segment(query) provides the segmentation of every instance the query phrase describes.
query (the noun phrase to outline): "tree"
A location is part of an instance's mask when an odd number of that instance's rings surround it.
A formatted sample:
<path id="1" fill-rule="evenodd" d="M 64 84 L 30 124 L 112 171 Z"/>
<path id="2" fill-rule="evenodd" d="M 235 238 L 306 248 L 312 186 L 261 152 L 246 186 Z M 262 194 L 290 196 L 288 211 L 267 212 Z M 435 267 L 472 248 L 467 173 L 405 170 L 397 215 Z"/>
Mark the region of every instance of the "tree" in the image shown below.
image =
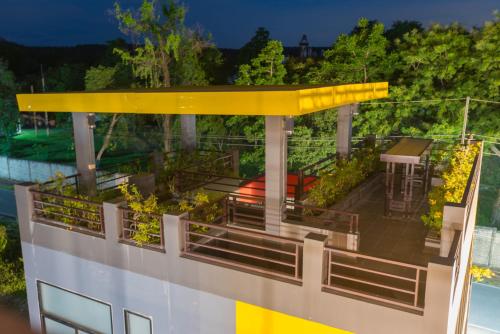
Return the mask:
<path id="1" fill-rule="evenodd" d="M 283 81 L 286 74 L 286 70 L 283 64 L 284 60 L 283 50 L 283 46 L 281 42 L 276 40 L 270 40 L 263 50 L 259 53 L 257 57 L 251 60 L 251 64 L 244 64 L 240 66 L 237 81 L 236 79 L 236 84 L 241 85 L 276 85 L 283 84 Z"/>
<path id="2" fill-rule="evenodd" d="M 200 31 L 187 28 L 184 23 L 187 8 L 173 0 L 161 3 L 155 0 L 143 0 L 140 9 L 135 13 L 129 10 L 123 11 L 118 3 L 115 3 L 115 15 L 119 22 L 120 28 L 124 33 L 138 39 L 133 51 L 117 49 L 115 50 L 124 62 L 131 65 L 134 76 L 141 80 L 144 86 L 151 88 L 168 87 L 175 85 L 202 85 L 208 82 L 204 70 L 205 63 L 200 61 L 205 50 L 212 47 L 208 37 L 203 35 Z M 164 151 L 171 151 L 172 123 L 172 115 L 164 115 L 162 122 L 164 137 Z"/>
<path id="3" fill-rule="evenodd" d="M 19 120 L 19 114 L 15 100 L 16 85 L 14 75 L 8 68 L 7 64 L 0 58 L 0 135 L 4 135 L 7 140 L 7 142 L 10 146 L 12 136 L 16 133 L 17 127 Z"/>
<path id="4" fill-rule="evenodd" d="M 391 26 L 391 27 L 384 32 L 384 36 L 393 44 L 398 40 L 401 40 L 405 34 L 409 33 L 415 30 L 421 33 L 425 30 L 420 22 L 411 20 L 411 21 L 406 20 L 400 21 L 402 20 L 396 20 Z"/>
<path id="5" fill-rule="evenodd" d="M 171 87 L 171 73 L 170 68 L 173 60 L 178 60 L 181 41 L 185 31 L 184 20 L 186 12 L 186 8 L 172 0 L 160 5 L 154 0 L 143 0 L 142 5 L 136 14 L 129 10 L 123 11 L 119 3 L 115 3 L 115 16 L 118 20 L 120 29 L 124 33 L 130 35 L 134 38 L 138 38 L 140 44 L 136 44 L 133 52 L 120 49 L 115 49 L 124 62 L 131 65 L 134 76 L 142 80 L 144 85 L 150 88 Z M 171 150 L 171 143 L 172 119 L 171 115 L 165 115 L 163 119 L 164 143 L 164 150 L 167 152 Z"/>
<path id="6" fill-rule="evenodd" d="M 263 27 L 259 27 L 256 31 L 254 36 L 239 50 L 238 57 L 238 65 L 247 64 L 251 62 L 251 60 L 255 58 L 268 43 L 270 39 L 270 34 L 268 30 Z"/>
<path id="7" fill-rule="evenodd" d="M 128 68 L 122 64 L 119 63 L 114 66 L 108 67 L 100 65 L 96 67 L 92 67 L 87 70 L 85 77 L 85 90 L 99 90 L 117 88 L 127 88 L 131 82 Z M 100 161 L 104 153 L 111 143 L 111 137 L 115 127 L 122 115 L 120 114 L 112 114 L 111 117 L 105 116 L 101 117 L 101 122 L 105 123 L 109 123 L 108 128 L 104 137 L 103 143 L 97 155 L 96 160 L 98 162 Z"/>
<path id="8" fill-rule="evenodd" d="M 398 62 L 397 66 L 399 71 L 397 80 L 390 91 L 391 99 L 399 101 L 449 99 L 464 98 L 471 93 L 475 84 L 471 79 L 473 74 L 471 53 L 472 49 L 472 40 L 470 34 L 461 26 L 457 24 L 446 26 L 434 25 L 421 34 L 417 29 L 405 34 L 401 41 L 396 42 Z M 370 125 L 375 125 L 375 120 L 378 124 L 372 130 L 380 130 L 379 125 L 385 126 L 384 134 L 398 131 L 403 134 L 417 135 L 436 132 L 458 132 L 461 125 L 464 101 L 448 101 L 444 103 L 413 103 L 393 105 L 376 105 L 372 107 L 365 108 L 368 112 L 356 120 L 356 124 L 365 129 Z M 371 121 L 367 119 L 372 116 L 376 117 Z"/>
<path id="9" fill-rule="evenodd" d="M 474 71 L 473 78 L 469 79 L 474 82 L 473 91 L 468 94 L 480 99 L 499 101 L 500 94 L 500 13 L 496 12 L 492 21 L 486 22 L 482 28 L 474 31 L 472 36 L 474 40 L 473 53 L 470 57 Z M 472 131 L 480 133 L 494 136 L 500 134 L 500 130 L 499 109 L 498 105 L 472 102 L 471 107 L 470 120 Z"/>
<path id="10" fill-rule="evenodd" d="M 325 59 L 312 77 L 314 82 L 319 83 L 352 83 L 376 81 L 386 77 L 387 68 L 386 66 L 387 58 L 386 49 L 388 42 L 383 34 L 384 30 L 383 24 L 379 23 L 370 23 L 367 19 L 361 18 L 350 36 L 343 34 L 339 36 L 331 49 L 325 51 L 324 55 Z"/>
<path id="11" fill-rule="evenodd" d="M 270 40 L 267 44 L 256 57 L 251 60 L 249 64 L 244 64 L 240 66 L 236 84 L 241 85 L 279 85 L 284 83 L 283 81 L 286 74 L 286 70 L 283 64 L 284 60 L 283 49 L 282 43 L 276 40 Z M 237 129 L 241 129 L 246 138 L 249 143 L 254 143 L 256 139 L 264 137 L 264 118 L 251 116 L 231 116 L 225 124 L 229 127 Z M 264 161 L 264 151 L 262 146 L 258 146 L 252 151 L 245 151 L 241 156 L 241 164 L 253 167 L 244 172 L 251 174 L 259 173 L 263 171 Z"/>
<path id="12" fill-rule="evenodd" d="M 46 74 L 47 82 L 47 91 L 56 92 L 79 91 L 84 89 L 84 79 L 86 67 L 82 64 L 63 64 L 62 66 L 52 67 L 49 68 Z"/>

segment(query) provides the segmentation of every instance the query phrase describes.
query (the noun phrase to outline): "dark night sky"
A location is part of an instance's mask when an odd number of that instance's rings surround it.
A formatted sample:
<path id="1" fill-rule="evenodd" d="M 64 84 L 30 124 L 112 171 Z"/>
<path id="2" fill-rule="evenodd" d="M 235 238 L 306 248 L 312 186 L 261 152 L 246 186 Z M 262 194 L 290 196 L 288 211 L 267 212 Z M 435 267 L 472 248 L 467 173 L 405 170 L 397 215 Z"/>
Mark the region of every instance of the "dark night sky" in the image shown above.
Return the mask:
<path id="1" fill-rule="evenodd" d="M 265 26 L 270 30 L 272 38 L 280 39 L 288 46 L 297 45 L 302 34 L 307 33 L 311 44 L 315 46 L 330 46 L 339 33 L 349 32 L 360 16 L 379 20 L 389 25 L 395 20 L 418 20 L 427 25 L 433 22 L 447 23 L 458 21 L 469 27 L 482 24 L 486 20 L 491 19 L 493 10 L 500 9 L 499 0 L 424 0 L 416 1 L 394 0 L 318 0 L 314 1 L 298 0 L 277 0 L 273 1 L 257 0 L 184 0 L 189 8 L 187 24 L 198 24 L 213 35 L 218 47 L 240 47 L 251 37 L 258 26 Z M 108 11 L 113 7 L 114 0 L 0 0 L 0 37 L 22 44 L 31 45 L 47 45 L 56 46 L 105 42 L 121 35 L 116 27 L 116 23 Z M 124 7 L 137 7 L 142 0 L 120 0 Z"/>

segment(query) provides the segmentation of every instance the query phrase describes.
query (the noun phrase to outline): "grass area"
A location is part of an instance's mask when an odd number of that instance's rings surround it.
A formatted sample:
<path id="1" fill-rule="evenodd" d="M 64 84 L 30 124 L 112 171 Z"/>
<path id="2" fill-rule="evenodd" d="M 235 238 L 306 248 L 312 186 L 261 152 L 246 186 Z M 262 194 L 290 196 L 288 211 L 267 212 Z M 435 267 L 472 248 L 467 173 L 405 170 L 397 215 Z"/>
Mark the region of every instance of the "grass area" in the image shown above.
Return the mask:
<path id="1" fill-rule="evenodd" d="M 0 216 L 0 304 L 4 305 L 8 308 L 19 313 L 26 318 L 28 317 L 28 311 L 25 282 L 22 259 L 21 246 L 18 225 L 16 220 Z"/>
<path id="2" fill-rule="evenodd" d="M 0 154 L 14 158 L 41 161 L 56 162 L 74 162 L 75 158 L 73 138 L 71 129 L 51 129 L 50 136 L 46 135 L 45 131 L 39 131 L 36 136 L 34 130 L 24 130 L 13 138 L 12 137 L 10 145 L 4 139 L 0 144 Z"/>
<path id="3" fill-rule="evenodd" d="M 58 129 L 51 129 L 48 137 L 44 129 L 39 130 L 37 134 L 31 129 L 24 130 L 19 134 L 13 137 L 9 143 L 4 139 L 0 139 L 0 155 L 4 155 L 13 158 L 40 161 L 74 164 L 75 158 L 73 132 L 71 128 L 62 128 Z M 113 138 L 112 143 L 106 152 L 101 162 L 104 164 L 118 164 L 136 157 L 143 155 L 151 150 L 151 145 L 145 140 L 132 135 L 128 136 L 124 136 L 117 133 Z M 102 145 L 103 137 L 102 133 L 96 132 L 95 137 L 96 153 Z"/>

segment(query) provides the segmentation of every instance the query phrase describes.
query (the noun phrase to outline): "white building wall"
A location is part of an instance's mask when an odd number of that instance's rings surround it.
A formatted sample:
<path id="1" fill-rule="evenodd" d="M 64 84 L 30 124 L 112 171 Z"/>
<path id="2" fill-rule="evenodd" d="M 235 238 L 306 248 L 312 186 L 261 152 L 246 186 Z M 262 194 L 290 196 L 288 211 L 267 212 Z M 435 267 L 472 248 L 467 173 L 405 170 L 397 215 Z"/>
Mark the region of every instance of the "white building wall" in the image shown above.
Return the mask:
<path id="1" fill-rule="evenodd" d="M 87 260 L 64 253 L 28 243 L 22 242 L 28 296 L 37 296 L 37 280 L 43 281 L 79 294 L 110 304 L 112 309 L 113 333 L 125 333 L 124 324 L 124 309 L 152 317 L 153 334 L 222 334 L 235 332 L 235 301 L 211 294 L 106 265 Z M 31 327 L 40 330 L 40 317 L 38 301 L 34 298 L 28 298 Z"/>

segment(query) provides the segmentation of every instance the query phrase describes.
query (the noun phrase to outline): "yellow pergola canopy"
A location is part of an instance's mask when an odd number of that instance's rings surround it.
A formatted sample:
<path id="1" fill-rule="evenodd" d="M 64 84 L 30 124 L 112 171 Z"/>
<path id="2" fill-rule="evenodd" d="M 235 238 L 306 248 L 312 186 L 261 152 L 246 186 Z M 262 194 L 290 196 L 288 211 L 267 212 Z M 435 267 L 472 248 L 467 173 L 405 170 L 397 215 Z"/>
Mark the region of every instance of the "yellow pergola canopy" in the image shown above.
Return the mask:
<path id="1" fill-rule="evenodd" d="M 288 86 L 232 86 L 186 87 L 155 90 L 106 91 L 32 94 L 17 94 L 19 110 L 23 112 L 71 112 L 106 113 L 163 114 L 233 115 L 290 116 L 297 116 L 349 104 L 375 99 L 388 97 L 388 82 L 378 82 L 376 83 L 353 84 L 333 86 L 300 86 L 296 85 Z"/>

